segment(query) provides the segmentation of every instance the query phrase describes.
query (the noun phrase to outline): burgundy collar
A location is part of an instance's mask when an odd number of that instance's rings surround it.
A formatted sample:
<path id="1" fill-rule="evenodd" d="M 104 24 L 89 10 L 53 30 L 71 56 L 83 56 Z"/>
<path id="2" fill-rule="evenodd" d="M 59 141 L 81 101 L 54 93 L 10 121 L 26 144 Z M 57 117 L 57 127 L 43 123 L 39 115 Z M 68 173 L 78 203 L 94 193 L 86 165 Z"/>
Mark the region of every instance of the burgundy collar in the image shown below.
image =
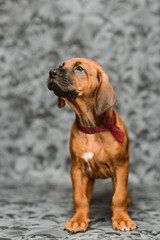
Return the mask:
<path id="1" fill-rule="evenodd" d="M 118 142 L 122 143 L 124 139 L 124 133 L 120 128 L 116 126 L 116 115 L 114 109 L 112 112 L 112 117 L 105 113 L 104 114 L 100 116 L 100 121 L 103 126 L 104 127 L 85 127 L 81 126 L 79 122 L 76 119 L 76 125 L 78 130 L 84 133 L 89 134 L 94 134 L 107 131 L 107 130 L 111 131 L 112 135 Z"/>

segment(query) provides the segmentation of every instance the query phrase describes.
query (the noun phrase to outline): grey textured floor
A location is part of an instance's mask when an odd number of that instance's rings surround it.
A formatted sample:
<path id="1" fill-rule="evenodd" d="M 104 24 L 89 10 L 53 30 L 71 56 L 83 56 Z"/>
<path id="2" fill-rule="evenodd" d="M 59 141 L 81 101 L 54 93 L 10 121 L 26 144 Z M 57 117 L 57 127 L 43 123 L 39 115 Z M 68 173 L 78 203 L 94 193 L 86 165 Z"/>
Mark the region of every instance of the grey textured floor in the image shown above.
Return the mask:
<path id="1" fill-rule="evenodd" d="M 128 232 L 113 231 L 111 225 L 111 215 L 110 206 L 112 194 L 111 186 L 107 183 L 105 187 L 105 183 L 98 183 L 98 187 L 94 190 L 92 204 L 91 202 L 90 216 L 91 220 L 88 231 L 84 233 L 73 234 L 73 235 L 63 230 L 65 222 L 72 216 L 72 191 L 70 187 L 54 186 L 18 186 L 13 184 L 11 185 L 0 185 L 0 240 L 11 240 L 30 239 L 37 240 L 44 239 L 42 240 L 55 239 L 104 239 L 134 239 L 138 240 L 143 239 L 147 240 L 152 239 L 160 239 L 160 191 L 159 187 L 147 187 L 143 185 L 139 187 L 134 186 L 130 186 L 129 197 L 131 197 L 134 203 L 132 207 L 129 208 L 129 212 L 134 221 L 137 223 L 139 228 L 136 231 Z"/>

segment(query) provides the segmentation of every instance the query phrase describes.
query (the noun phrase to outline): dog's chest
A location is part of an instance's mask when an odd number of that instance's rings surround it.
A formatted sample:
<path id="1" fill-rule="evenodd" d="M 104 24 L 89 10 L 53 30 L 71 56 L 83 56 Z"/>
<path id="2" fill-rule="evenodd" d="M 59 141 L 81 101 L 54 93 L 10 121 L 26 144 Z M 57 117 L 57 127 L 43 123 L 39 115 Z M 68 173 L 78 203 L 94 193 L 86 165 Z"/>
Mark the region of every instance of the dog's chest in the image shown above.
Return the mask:
<path id="1" fill-rule="evenodd" d="M 107 178 L 112 176 L 112 167 L 110 163 L 110 161 L 104 161 L 102 157 L 102 159 L 100 158 L 104 155 L 101 153 L 100 152 L 99 157 L 96 153 L 92 152 L 84 152 L 81 157 L 80 159 L 80 163 L 83 174 L 93 178 Z"/>
<path id="2" fill-rule="evenodd" d="M 107 178 L 112 176 L 113 174 L 113 163 L 115 158 L 117 154 L 118 153 L 116 148 L 112 146 L 116 146 L 116 144 L 112 142 L 108 142 L 106 136 L 106 138 L 102 136 L 97 137 L 94 135 L 88 135 L 85 137 L 80 137 L 76 136 L 75 138 L 72 138 L 71 144 L 70 146 L 71 154 L 73 153 L 72 157 L 72 161 L 76 161 L 76 165 L 80 168 L 84 175 L 86 175 L 93 178 Z"/>

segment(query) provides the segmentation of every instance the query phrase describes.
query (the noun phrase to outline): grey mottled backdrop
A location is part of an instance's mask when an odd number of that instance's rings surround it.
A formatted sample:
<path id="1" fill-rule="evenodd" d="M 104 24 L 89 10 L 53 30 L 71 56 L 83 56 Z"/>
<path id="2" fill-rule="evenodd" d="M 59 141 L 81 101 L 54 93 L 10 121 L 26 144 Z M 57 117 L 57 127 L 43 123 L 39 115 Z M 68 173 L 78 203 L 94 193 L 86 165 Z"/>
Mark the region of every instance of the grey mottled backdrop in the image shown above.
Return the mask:
<path id="1" fill-rule="evenodd" d="M 69 178 L 70 160 L 68 145 L 70 130 L 75 115 L 67 106 L 62 110 L 57 109 L 57 97 L 46 88 L 48 73 L 51 67 L 59 65 L 62 61 L 74 57 L 83 57 L 90 58 L 101 64 L 110 77 L 111 83 L 115 90 L 118 101 L 116 109 L 121 115 L 128 129 L 131 143 L 130 174 L 130 182 L 137 184 L 142 182 L 151 183 L 157 183 L 160 179 L 160 61 L 160 0 L 100 0 L 61 0 L 57 1 L 49 0 L 0 0 L 0 179 L 29 180 L 40 182 L 67 182 Z"/>

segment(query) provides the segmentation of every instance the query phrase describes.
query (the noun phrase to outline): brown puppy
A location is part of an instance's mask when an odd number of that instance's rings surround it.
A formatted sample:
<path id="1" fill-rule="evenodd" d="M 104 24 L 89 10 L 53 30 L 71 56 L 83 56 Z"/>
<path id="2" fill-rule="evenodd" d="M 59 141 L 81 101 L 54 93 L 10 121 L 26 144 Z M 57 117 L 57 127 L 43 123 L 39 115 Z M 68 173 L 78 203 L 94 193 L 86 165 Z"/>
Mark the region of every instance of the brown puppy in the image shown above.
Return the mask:
<path id="1" fill-rule="evenodd" d="M 61 109 L 67 102 L 76 114 L 76 118 L 71 130 L 70 147 L 70 151 L 72 159 L 71 170 L 71 175 L 73 187 L 74 212 L 73 216 L 65 225 L 66 230 L 73 232 L 86 231 L 88 226 L 89 218 L 89 205 L 94 182 L 95 179 L 100 178 L 112 178 L 114 190 L 111 207 L 112 211 L 112 225 L 114 230 L 118 229 L 123 231 L 136 229 L 136 225 L 129 216 L 127 210 L 127 205 L 131 200 L 127 198 L 128 192 L 128 171 L 129 149 L 129 141 L 127 131 L 119 115 L 112 108 L 116 103 L 116 98 L 112 87 L 111 86 L 107 75 L 102 68 L 102 67 L 92 60 L 80 58 L 76 58 L 67 61 L 60 65 L 59 68 L 49 71 L 48 88 L 53 91 L 58 97 L 58 105 Z M 114 118 L 116 126 L 114 129 L 120 129 L 121 139 L 109 127 L 108 130 L 103 131 L 105 127 L 102 123 L 102 117 L 105 112 L 107 119 L 111 120 Z M 92 129 L 93 133 L 91 134 L 85 133 L 88 129 Z M 97 129 L 101 130 L 98 132 L 94 133 Z"/>

